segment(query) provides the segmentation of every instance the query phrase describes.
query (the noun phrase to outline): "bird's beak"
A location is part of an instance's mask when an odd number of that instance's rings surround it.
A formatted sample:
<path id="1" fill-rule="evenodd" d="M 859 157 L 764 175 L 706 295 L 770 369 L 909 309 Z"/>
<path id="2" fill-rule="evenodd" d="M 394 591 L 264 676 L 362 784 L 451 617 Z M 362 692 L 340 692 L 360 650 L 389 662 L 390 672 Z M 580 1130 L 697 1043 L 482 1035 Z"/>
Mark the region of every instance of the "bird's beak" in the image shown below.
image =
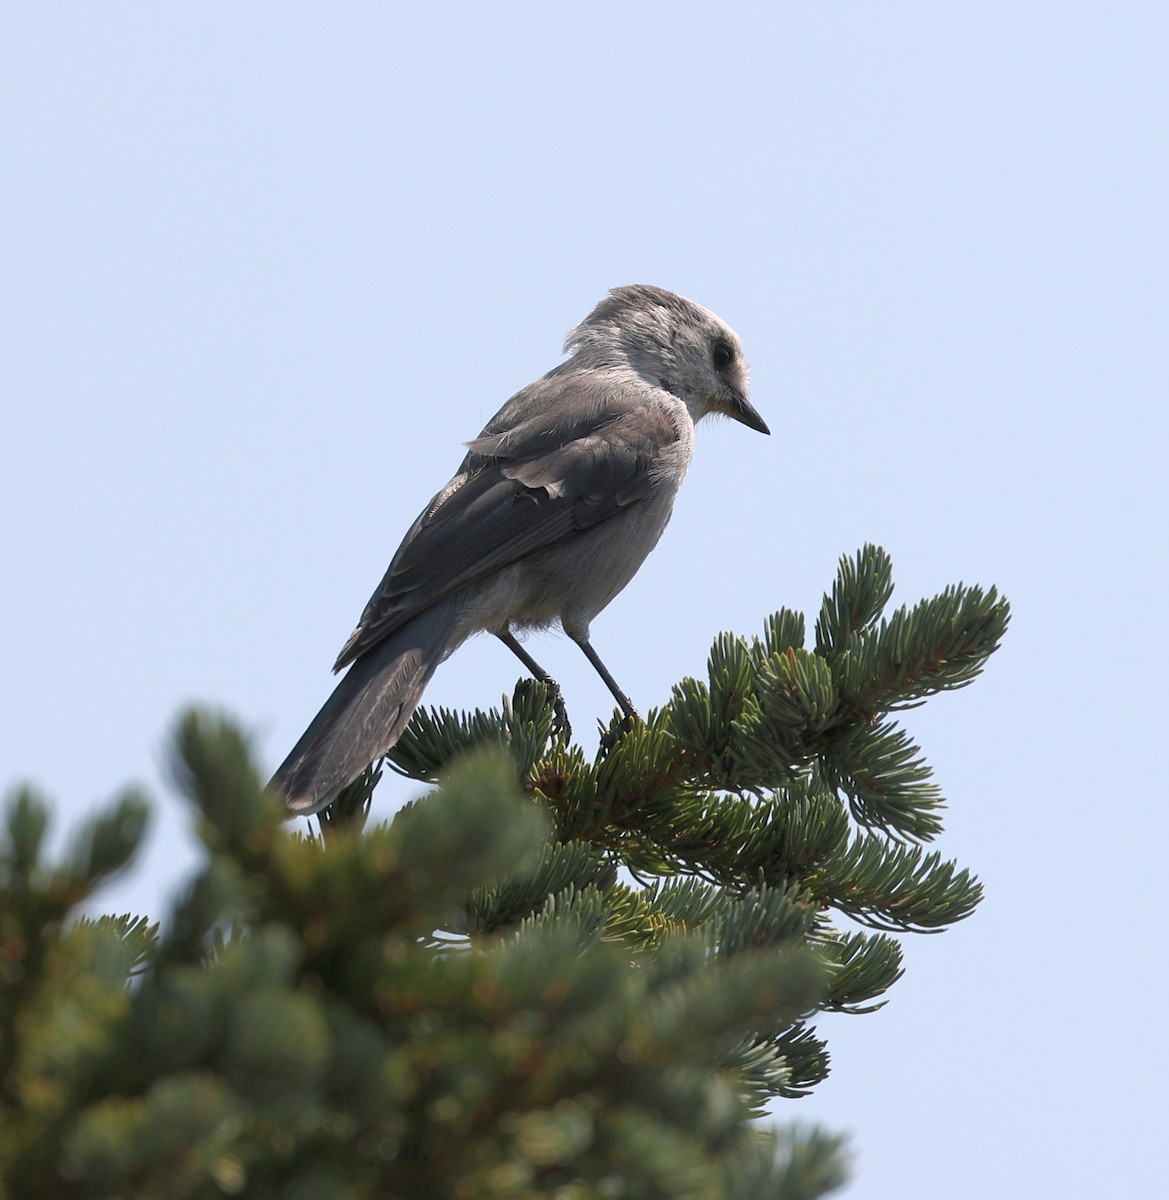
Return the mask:
<path id="1" fill-rule="evenodd" d="M 770 430 L 758 412 L 750 403 L 745 395 L 736 391 L 728 407 L 724 410 L 727 415 L 756 431 L 766 435 L 770 435 Z"/>

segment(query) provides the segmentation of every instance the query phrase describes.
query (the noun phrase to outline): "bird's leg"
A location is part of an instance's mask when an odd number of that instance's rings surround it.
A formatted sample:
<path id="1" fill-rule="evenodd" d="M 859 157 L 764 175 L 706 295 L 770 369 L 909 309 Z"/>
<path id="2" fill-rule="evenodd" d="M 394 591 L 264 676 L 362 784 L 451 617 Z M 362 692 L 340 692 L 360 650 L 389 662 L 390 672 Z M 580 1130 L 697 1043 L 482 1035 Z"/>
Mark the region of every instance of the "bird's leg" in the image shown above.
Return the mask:
<path id="1" fill-rule="evenodd" d="M 546 672 L 522 646 L 522 645 L 506 627 L 502 632 L 496 630 L 496 635 L 520 660 L 534 678 L 545 685 L 550 693 L 553 705 L 554 718 L 552 730 L 554 736 L 562 736 L 565 743 L 571 739 L 571 728 L 561 688 L 557 681 Z"/>
<path id="2" fill-rule="evenodd" d="M 601 749 L 608 751 L 626 733 L 630 731 L 641 719 L 629 698 L 619 686 L 591 644 L 586 636 L 579 636 L 569 633 L 570 637 L 580 648 L 606 684 L 624 714 L 624 718 L 620 725 L 602 736 Z"/>

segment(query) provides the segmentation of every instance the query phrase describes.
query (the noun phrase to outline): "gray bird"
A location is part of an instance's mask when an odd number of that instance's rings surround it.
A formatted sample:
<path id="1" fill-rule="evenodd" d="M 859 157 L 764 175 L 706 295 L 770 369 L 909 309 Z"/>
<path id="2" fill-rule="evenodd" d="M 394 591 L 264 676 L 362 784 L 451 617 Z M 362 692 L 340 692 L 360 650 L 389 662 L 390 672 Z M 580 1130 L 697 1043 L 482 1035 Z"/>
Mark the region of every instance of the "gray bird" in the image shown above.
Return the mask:
<path id="1" fill-rule="evenodd" d="M 534 675 L 558 691 L 551 679 L 516 640 L 514 631 L 546 627 L 558 621 L 603 678 L 628 720 L 637 718 L 632 705 L 589 642 L 590 622 L 628 583 L 663 533 L 690 460 L 696 422 L 709 414 L 725 414 L 766 435 L 769 429 L 747 398 L 747 368 L 736 333 L 708 309 L 658 287 L 638 285 L 616 288 L 567 336 L 567 360 L 510 398 L 469 447 L 458 472 L 414 521 L 333 669 L 350 668 L 271 781 L 297 816 L 318 812 L 399 739 L 436 667 L 470 635 L 487 630 L 501 639 Z"/>

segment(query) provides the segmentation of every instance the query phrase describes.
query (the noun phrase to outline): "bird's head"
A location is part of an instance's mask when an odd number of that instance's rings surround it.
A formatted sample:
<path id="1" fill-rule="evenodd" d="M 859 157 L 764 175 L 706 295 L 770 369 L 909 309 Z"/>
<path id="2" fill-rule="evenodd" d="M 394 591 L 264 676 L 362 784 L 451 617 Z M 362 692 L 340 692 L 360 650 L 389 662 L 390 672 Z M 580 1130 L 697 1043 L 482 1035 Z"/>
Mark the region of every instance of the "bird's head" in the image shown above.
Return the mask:
<path id="1" fill-rule="evenodd" d="M 631 285 L 613 289 L 569 335 L 565 346 L 582 364 L 630 368 L 647 381 L 674 394 L 686 404 L 694 421 L 713 413 L 726 415 L 761 433 L 770 431 L 747 397 L 748 369 L 737 334 L 714 313 L 674 293 L 649 285 Z"/>

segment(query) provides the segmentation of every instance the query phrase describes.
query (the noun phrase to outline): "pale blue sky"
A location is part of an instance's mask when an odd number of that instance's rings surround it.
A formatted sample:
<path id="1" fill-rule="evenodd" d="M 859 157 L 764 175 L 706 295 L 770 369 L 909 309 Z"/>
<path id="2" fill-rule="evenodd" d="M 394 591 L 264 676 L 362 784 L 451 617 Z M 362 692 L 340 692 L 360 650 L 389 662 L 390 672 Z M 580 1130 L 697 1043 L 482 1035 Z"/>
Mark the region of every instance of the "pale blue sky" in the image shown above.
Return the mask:
<path id="1" fill-rule="evenodd" d="M 982 681 L 907 716 L 952 804 L 941 850 L 982 875 L 988 898 L 975 917 L 941 937 L 906 939 L 908 970 L 883 1013 L 830 1023 L 835 1072 L 814 1098 L 776 1111 L 854 1132 L 859 1171 L 848 1198 L 1160 1195 L 1167 1063 L 1164 1006 L 1166 563 L 1169 276 L 1169 10 L 1161 3 L 1066 3 L 548 4 L 11 4 L 0 11 L 0 563 L 0 787 L 31 777 L 54 798 L 63 830 L 131 779 L 159 797 L 150 854 L 140 870 L 107 894 L 108 905 L 160 914 L 192 863 L 185 816 L 165 781 L 164 736 L 180 706 L 195 698 L 226 706 L 252 729 L 265 764 L 275 766 L 330 689 L 329 667 L 405 529 L 504 398 L 557 361 L 563 335 L 611 285 L 649 281 L 694 297 L 736 326 L 753 367 L 753 400 L 774 431 L 770 440 L 728 423 L 705 428 L 672 526 L 639 577 L 593 626 L 597 648 L 641 707 L 662 702 L 675 678 L 698 672 L 719 629 L 750 633 L 780 604 L 814 612 L 839 556 L 873 540 L 891 551 L 901 603 L 961 580 L 999 585 L 1014 603 L 1014 626 Z M 494 704 L 518 677 L 511 655 L 486 639 L 466 647 L 436 675 L 427 700 L 457 706 Z M 575 648 L 548 634 L 528 644 L 562 682 L 579 733 L 612 705 Z M 376 799 L 381 818 L 416 789 L 390 779 Z"/>

